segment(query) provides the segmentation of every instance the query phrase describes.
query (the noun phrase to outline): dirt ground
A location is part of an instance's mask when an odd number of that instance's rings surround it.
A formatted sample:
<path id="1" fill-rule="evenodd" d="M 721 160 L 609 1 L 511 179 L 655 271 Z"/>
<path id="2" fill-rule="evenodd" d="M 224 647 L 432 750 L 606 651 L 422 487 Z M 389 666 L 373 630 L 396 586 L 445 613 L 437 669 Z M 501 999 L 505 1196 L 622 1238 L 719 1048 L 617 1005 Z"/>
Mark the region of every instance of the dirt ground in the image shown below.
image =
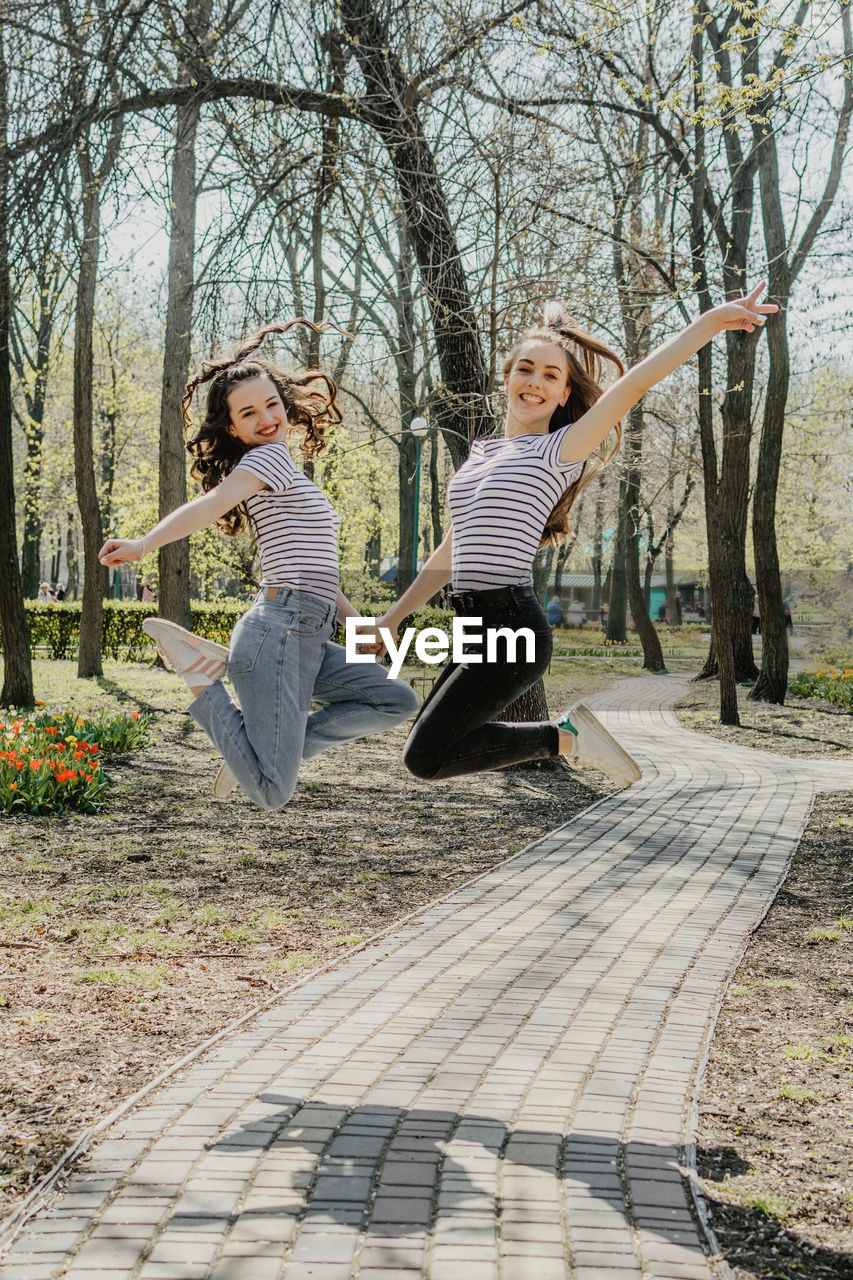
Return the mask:
<path id="1" fill-rule="evenodd" d="M 220 804 L 208 792 L 217 766 L 214 750 L 184 714 L 174 677 L 147 667 L 110 666 L 99 688 L 71 679 L 71 664 L 44 663 L 36 673 L 47 705 L 140 707 L 156 715 L 151 746 L 112 763 L 115 785 L 103 815 L 5 819 L 0 826 L 0 1008 L 4 1049 L 0 1070 L 0 1212 L 8 1211 L 81 1131 L 228 1021 L 421 904 L 493 865 L 580 811 L 610 788 L 606 778 L 537 769 L 480 775 L 439 784 L 418 782 L 399 761 L 404 729 L 346 748 L 346 773 L 332 752 L 306 765 L 294 801 L 279 814 L 263 814 L 240 795 Z M 852 796 L 820 798 L 788 882 L 751 945 L 730 991 L 715 1036 L 701 1104 L 700 1169 L 724 1253 L 740 1280 L 853 1277 L 850 1147 L 853 983 L 849 947 L 853 917 L 851 874 Z M 853 748 L 853 716 L 802 701 L 781 710 L 743 703 L 744 729 L 723 731 L 714 725 L 715 686 L 691 686 L 680 716 L 689 727 L 774 751 L 838 755 Z M 635 662 L 557 659 L 547 682 L 552 709 L 641 671 Z"/>
<path id="2" fill-rule="evenodd" d="M 842 1280 L 853 1277 L 853 956 L 853 793 L 819 796 L 787 881 L 766 919 L 755 934 L 726 998 L 714 1037 L 700 1104 L 699 1169 L 723 1254 L 739 1280 Z M 740 700 L 741 729 L 716 724 L 717 685 L 693 685 L 677 711 L 681 723 L 723 740 L 788 755 L 848 757 L 853 749 L 853 715 L 832 704 L 791 697 L 784 708 Z"/>
<path id="3" fill-rule="evenodd" d="M 100 688 L 71 679 L 71 664 L 39 663 L 37 687 L 48 705 L 133 705 L 155 716 L 151 746 L 109 764 L 115 782 L 107 809 L 100 816 L 6 817 L 0 826 L 0 1013 L 4 1050 L 0 1064 L 0 1217 L 47 1170 L 78 1133 L 219 1028 L 297 978 L 544 835 L 613 788 L 603 775 L 539 768 L 483 774 L 436 784 L 413 779 L 400 762 L 406 727 L 322 755 L 304 767 L 295 797 L 284 810 L 266 815 L 238 792 L 227 802 L 217 802 L 210 791 L 220 758 L 184 711 L 176 677 L 149 667 L 110 664 Z M 548 682 L 549 702 L 555 710 L 628 674 L 623 663 L 555 660 Z"/>

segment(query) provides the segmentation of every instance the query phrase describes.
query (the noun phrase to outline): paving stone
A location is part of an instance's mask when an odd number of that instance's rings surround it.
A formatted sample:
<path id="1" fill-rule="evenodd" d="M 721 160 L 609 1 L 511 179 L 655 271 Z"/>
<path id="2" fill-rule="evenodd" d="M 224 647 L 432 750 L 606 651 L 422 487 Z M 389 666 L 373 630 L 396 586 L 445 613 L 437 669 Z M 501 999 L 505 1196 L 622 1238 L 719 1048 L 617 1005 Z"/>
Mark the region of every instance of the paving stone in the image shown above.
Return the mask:
<path id="1" fill-rule="evenodd" d="M 62 1254 L 56 1260 L 51 1261 L 8 1263 L 0 1268 L 0 1275 L 5 1280 L 51 1280 L 56 1275 L 58 1266 L 62 1260 Z"/>
<path id="2" fill-rule="evenodd" d="M 207 1273 L 211 1280 L 279 1280 L 282 1264 L 279 1258 L 255 1256 L 238 1256 L 232 1255 L 221 1259 L 212 1270 Z"/>

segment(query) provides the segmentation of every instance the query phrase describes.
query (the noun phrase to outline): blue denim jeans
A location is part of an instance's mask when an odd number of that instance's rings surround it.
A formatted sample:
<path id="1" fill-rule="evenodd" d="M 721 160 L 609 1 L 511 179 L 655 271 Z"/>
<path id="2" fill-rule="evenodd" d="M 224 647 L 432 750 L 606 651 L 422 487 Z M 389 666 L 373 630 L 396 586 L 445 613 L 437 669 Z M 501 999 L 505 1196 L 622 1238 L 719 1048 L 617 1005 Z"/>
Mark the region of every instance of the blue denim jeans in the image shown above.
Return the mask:
<path id="1" fill-rule="evenodd" d="M 309 593 L 292 589 L 271 600 L 261 596 L 239 621 L 232 635 L 227 671 L 240 703 L 236 705 L 220 680 L 203 691 L 188 710 L 216 745 L 248 797 L 269 811 L 286 805 L 294 791 L 301 762 L 329 748 L 394 726 L 414 715 L 418 698 L 405 682 L 389 678 L 385 667 L 378 663 L 347 664 L 344 648 L 330 641 L 334 625 L 334 608 Z M 311 711 L 312 703 L 321 704 L 318 710 Z"/>

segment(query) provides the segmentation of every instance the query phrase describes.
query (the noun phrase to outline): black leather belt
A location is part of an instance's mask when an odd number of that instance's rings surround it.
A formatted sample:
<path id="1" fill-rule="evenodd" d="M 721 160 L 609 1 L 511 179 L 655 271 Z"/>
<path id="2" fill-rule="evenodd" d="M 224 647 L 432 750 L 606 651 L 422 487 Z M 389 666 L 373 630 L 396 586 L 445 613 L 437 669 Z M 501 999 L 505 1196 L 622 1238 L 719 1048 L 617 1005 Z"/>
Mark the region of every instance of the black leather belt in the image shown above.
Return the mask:
<path id="1" fill-rule="evenodd" d="M 492 589 L 474 590 L 452 590 L 447 593 L 449 601 L 455 610 L 475 614 L 479 611 L 503 608 L 516 604 L 538 599 L 532 584 L 521 584 Z"/>

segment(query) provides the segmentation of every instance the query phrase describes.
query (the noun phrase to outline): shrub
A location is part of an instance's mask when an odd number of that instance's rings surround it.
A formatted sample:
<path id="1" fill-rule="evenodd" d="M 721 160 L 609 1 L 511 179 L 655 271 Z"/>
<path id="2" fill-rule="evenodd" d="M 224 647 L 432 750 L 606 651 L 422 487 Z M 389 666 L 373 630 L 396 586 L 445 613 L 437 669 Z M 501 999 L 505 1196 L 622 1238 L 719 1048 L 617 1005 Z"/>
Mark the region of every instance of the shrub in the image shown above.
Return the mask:
<path id="1" fill-rule="evenodd" d="M 800 672 L 789 682 L 789 691 L 793 694 L 808 698 L 821 698 L 846 707 L 853 707 L 853 670 L 822 670 L 815 673 Z"/>
<path id="2" fill-rule="evenodd" d="M 146 617 L 157 615 L 157 604 L 105 599 L 101 648 L 102 656 L 125 661 L 138 661 L 154 655 L 154 644 L 142 630 L 142 623 Z M 82 607 L 79 602 L 46 603 L 26 602 L 25 609 L 32 653 L 40 652 L 52 659 L 66 659 L 76 657 Z M 235 623 L 249 606 L 246 601 L 229 599 L 210 603 L 196 602 L 191 605 L 191 628 L 204 637 L 227 645 Z"/>

